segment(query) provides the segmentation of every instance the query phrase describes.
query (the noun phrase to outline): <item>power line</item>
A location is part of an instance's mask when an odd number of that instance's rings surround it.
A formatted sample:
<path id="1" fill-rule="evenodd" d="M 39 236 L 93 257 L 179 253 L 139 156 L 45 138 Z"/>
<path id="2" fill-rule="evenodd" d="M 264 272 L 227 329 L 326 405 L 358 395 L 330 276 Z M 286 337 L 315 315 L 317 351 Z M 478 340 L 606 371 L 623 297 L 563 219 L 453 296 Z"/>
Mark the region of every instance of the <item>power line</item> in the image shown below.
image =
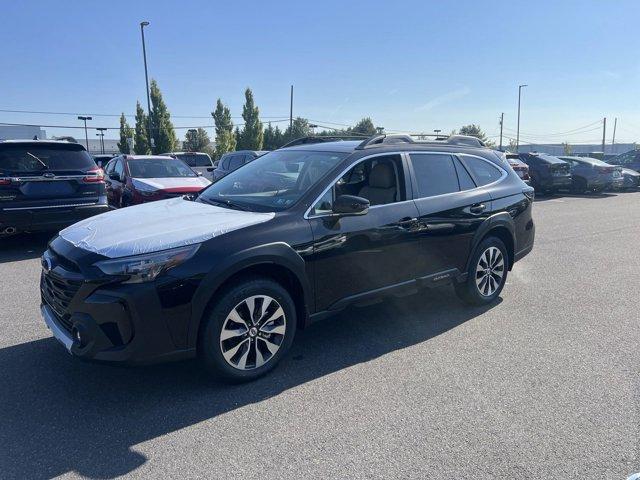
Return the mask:
<path id="1" fill-rule="evenodd" d="M 31 114 L 54 115 L 65 115 L 69 116 L 86 115 L 100 117 L 114 117 L 119 118 L 121 114 L 92 113 L 82 112 L 63 112 L 43 111 L 21 110 L 0 109 L 0 112 L 5 113 L 18 113 Z M 209 119 L 213 117 L 211 115 L 205 116 L 200 116 L 196 115 L 192 116 L 186 115 L 175 115 L 171 114 L 171 118 L 198 119 Z M 285 115 L 280 115 L 278 116 L 261 116 L 261 118 L 271 118 L 276 119 L 285 118 Z M 130 118 L 135 117 L 135 114 L 125 114 L 125 117 Z M 241 116 L 233 116 L 230 118 L 244 118 Z"/>

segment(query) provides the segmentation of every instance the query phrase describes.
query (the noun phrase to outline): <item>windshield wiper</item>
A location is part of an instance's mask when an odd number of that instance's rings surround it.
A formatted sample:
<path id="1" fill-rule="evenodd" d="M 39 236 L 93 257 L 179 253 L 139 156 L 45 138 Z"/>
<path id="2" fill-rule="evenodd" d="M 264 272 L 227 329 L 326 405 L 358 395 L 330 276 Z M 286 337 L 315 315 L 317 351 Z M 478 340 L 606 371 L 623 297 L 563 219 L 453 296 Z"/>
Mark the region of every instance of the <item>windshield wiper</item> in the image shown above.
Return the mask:
<path id="1" fill-rule="evenodd" d="M 49 169 L 49 166 L 43 161 L 35 155 L 29 152 L 26 152 L 26 153 L 40 163 L 43 167 L 43 169 Z"/>
<path id="2" fill-rule="evenodd" d="M 199 200 L 205 203 L 212 205 L 219 205 L 227 208 L 239 210 L 244 211 L 253 211 L 246 206 L 235 203 L 230 200 L 214 199 L 206 199 L 200 196 Z"/>

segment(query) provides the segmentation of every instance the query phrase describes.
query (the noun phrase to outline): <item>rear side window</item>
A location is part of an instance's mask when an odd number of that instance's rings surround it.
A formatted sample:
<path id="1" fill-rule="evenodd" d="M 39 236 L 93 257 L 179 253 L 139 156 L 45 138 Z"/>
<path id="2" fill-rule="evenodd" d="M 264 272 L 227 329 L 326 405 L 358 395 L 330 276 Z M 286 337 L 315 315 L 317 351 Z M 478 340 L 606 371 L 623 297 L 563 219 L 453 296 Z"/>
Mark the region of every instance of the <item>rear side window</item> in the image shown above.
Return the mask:
<path id="1" fill-rule="evenodd" d="M 488 161 L 473 156 L 463 155 L 461 158 L 464 164 L 473 176 L 476 184 L 479 186 L 483 186 L 494 182 L 501 178 L 502 172 Z"/>
<path id="2" fill-rule="evenodd" d="M 45 145 L 25 144 L 23 145 L 0 145 L 0 172 L 29 172 L 47 170 L 65 170 L 72 171 L 77 170 L 84 171 L 95 168 L 96 164 L 90 155 L 83 149 L 73 145 Z"/>
<path id="3" fill-rule="evenodd" d="M 244 160 L 245 156 L 243 155 L 234 155 L 229 162 L 229 165 L 228 169 L 230 170 L 234 170 L 238 168 L 244 164 Z"/>
<path id="4" fill-rule="evenodd" d="M 450 193 L 459 191 L 458 179 L 452 156 L 444 154 L 430 154 L 410 153 L 410 157 L 415 175 L 420 197 L 428 197 Z"/>
<path id="5" fill-rule="evenodd" d="M 466 169 L 462 164 L 458 158 L 455 158 L 454 161 L 455 166 L 458 177 L 461 192 L 462 191 L 469 190 L 477 187 L 469 173 Z"/>

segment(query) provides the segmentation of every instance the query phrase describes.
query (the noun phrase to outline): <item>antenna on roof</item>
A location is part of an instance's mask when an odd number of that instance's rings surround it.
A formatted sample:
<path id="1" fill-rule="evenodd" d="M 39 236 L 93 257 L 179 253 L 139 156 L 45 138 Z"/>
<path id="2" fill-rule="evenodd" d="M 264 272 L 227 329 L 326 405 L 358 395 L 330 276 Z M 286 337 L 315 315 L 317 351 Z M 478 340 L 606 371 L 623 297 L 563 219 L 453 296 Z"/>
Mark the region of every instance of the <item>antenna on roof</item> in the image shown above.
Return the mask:
<path id="1" fill-rule="evenodd" d="M 34 135 L 33 140 L 39 140 L 39 139 L 37 135 Z"/>

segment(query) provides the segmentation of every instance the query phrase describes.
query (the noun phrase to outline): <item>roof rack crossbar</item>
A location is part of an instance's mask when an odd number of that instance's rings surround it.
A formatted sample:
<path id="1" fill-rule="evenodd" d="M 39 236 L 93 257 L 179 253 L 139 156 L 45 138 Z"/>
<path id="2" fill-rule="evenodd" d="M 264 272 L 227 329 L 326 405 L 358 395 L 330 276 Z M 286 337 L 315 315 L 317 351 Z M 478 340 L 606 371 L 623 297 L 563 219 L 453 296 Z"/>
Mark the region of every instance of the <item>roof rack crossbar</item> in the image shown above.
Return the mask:
<path id="1" fill-rule="evenodd" d="M 299 145 L 319 143 L 338 140 L 360 140 L 364 136 L 355 134 L 357 135 L 334 135 L 330 136 L 324 135 L 307 136 L 298 138 L 291 141 L 287 143 L 280 148 L 290 147 Z"/>
<path id="2" fill-rule="evenodd" d="M 404 134 L 381 134 L 370 137 L 359 144 L 355 149 L 361 150 L 367 148 L 369 148 L 383 144 L 411 143 L 415 143 L 413 139 L 410 135 Z"/>

